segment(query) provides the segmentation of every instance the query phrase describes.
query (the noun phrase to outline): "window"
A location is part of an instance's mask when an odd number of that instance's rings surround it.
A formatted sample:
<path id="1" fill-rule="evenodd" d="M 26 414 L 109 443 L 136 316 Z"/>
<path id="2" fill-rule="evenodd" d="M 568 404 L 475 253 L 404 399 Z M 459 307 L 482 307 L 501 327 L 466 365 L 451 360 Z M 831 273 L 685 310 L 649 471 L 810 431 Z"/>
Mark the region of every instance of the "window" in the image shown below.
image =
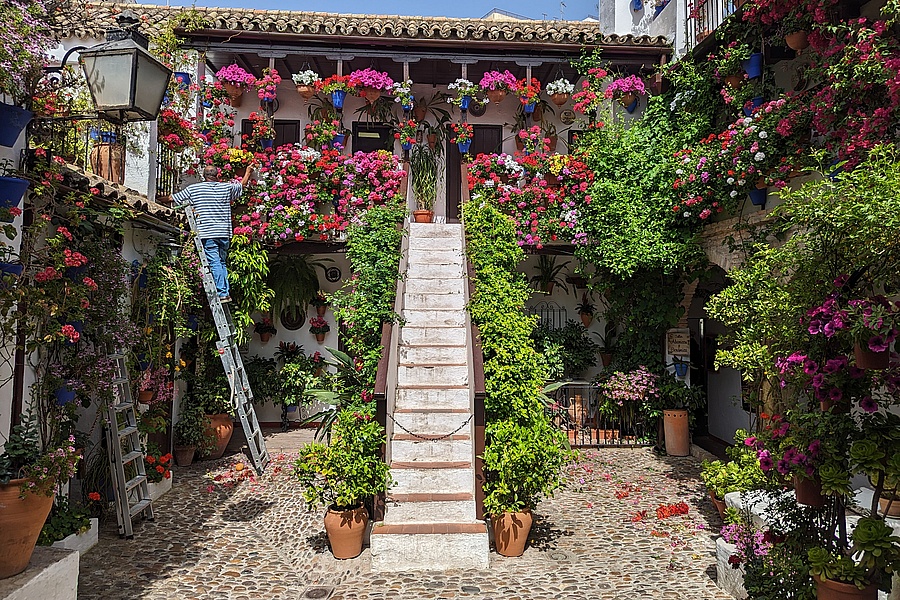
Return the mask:
<path id="1" fill-rule="evenodd" d="M 389 151 L 393 150 L 394 142 L 393 131 L 390 125 L 381 123 L 361 122 L 357 121 L 352 124 L 352 152 L 371 152 L 384 149 Z"/>
<path id="2" fill-rule="evenodd" d="M 287 144 L 293 144 L 301 141 L 302 137 L 302 129 L 300 120 L 288 120 L 274 119 L 274 126 L 276 134 L 274 146 L 277 147 Z M 249 135 L 252 131 L 252 124 L 248 119 L 243 119 L 241 125 L 241 135 Z"/>

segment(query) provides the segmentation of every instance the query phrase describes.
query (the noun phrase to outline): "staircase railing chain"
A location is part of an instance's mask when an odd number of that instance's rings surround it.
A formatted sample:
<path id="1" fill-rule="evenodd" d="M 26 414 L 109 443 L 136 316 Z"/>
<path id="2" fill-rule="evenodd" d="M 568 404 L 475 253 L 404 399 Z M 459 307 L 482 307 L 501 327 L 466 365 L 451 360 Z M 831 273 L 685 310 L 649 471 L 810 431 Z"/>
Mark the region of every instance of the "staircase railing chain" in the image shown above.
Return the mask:
<path id="1" fill-rule="evenodd" d="M 404 427 L 394 419 L 393 415 L 389 414 L 387 415 L 395 425 L 407 434 L 424 441 L 430 441 L 435 442 L 447 439 L 459 432 L 467 425 L 469 424 L 474 416 L 474 414 L 470 414 L 469 418 L 453 431 L 447 434 L 439 436 L 424 436 L 410 431 Z"/>

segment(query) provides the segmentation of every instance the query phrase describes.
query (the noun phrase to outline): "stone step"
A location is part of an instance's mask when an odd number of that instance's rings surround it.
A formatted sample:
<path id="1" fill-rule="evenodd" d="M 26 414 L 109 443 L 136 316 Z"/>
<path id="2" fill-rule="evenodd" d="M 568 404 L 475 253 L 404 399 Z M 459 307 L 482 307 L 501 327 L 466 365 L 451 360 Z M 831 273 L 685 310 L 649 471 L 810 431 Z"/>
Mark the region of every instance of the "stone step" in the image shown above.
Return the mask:
<path id="1" fill-rule="evenodd" d="M 405 433 L 398 433 L 399 429 L 395 427 L 395 432 L 391 440 L 391 461 L 414 462 L 455 461 L 473 461 L 473 450 L 472 441 L 467 431 L 442 439 L 431 441 L 424 440 Z M 446 431 L 443 435 L 453 430 Z"/>
<path id="2" fill-rule="evenodd" d="M 460 284 L 464 284 L 465 280 L 463 276 L 465 272 L 462 262 L 455 264 L 410 264 L 406 270 L 407 280 L 412 279 L 441 280 L 454 279 Z"/>
<path id="3" fill-rule="evenodd" d="M 405 326 L 401 328 L 399 340 L 401 345 L 410 346 L 431 346 L 436 345 L 445 346 L 449 345 L 458 346 L 465 346 L 467 341 L 468 331 L 464 328 L 432 327 L 415 327 Z"/>
<path id="4" fill-rule="evenodd" d="M 455 250 L 446 250 L 422 252 L 410 252 L 408 256 L 408 263 L 409 267 L 416 265 L 422 266 L 431 265 L 464 265 L 465 263 L 461 249 Z"/>
<path id="5" fill-rule="evenodd" d="M 440 364 L 445 365 L 466 365 L 468 361 L 468 351 L 466 347 L 460 346 L 399 346 L 399 361 L 401 365 L 406 366 L 429 364 L 436 365 Z"/>
<path id="6" fill-rule="evenodd" d="M 430 293 L 426 294 L 416 293 L 406 293 L 404 296 L 404 307 L 408 309 L 419 310 L 459 310 L 465 308 L 466 302 L 464 294 L 438 294 Z"/>
<path id="7" fill-rule="evenodd" d="M 459 250 L 461 246 L 460 239 L 455 237 L 410 236 L 409 241 L 409 249 L 411 253 L 420 250 L 430 251 L 451 250 Z"/>
<path id="8" fill-rule="evenodd" d="M 429 224 L 414 223 L 410 223 L 409 228 L 409 234 L 410 240 L 417 238 L 457 238 L 461 244 L 462 236 L 462 226 L 458 224 L 437 224 L 433 223 Z"/>
<path id="9" fill-rule="evenodd" d="M 472 493 L 474 488 L 474 468 L 471 462 L 460 461 L 456 462 L 434 462 L 430 463 L 405 461 L 391 461 L 391 475 L 395 482 L 391 489 L 392 493 Z"/>
<path id="10" fill-rule="evenodd" d="M 489 545 L 486 523 L 479 521 L 463 523 L 435 523 L 392 525 L 382 525 L 373 527 L 371 538 L 371 567 L 374 572 L 442 571 L 453 569 L 476 570 L 487 570 L 490 565 Z"/>
<path id="11" fill-rule="evenodd" d="M 412 388 L 398 388 L 395 404 L 395 412 L 406 410 L 424 409 L 429 411 L 438 410 L 461 410 L 466 412 L 470 411 L 471 397 L 468 387 L 455 387 L 422 389 Z"/>
<path id="12" fill-rule="evenodd" d="M 466 310 L 413 310 L 403 309 L 402 315 L 408 327 L 462 327 L 466 325 Z"/>
<path id="13" fill-rule="evenodd" d="M 397 497 L 388 498 L 384 522 L 385 525 L 400 524 L 434 523 L 451 522 L 474 522 L 476 516 L 475 503 L 472 494 L 405 494 Z"/>
<path id="14" fill-rule="evenodd" d="M 469 378 L 469 368 L 465 365 L 419 365 L 411 366 L 398 366 L 398 387 L 406 388 L 415 387 L 448 386 L 468 386 Z"/>
<path id="15" fill-rule="evenodd" d="M 459 434 L 470 434 L 471 430 L 470 412 L 468 408 L 459 408 L 452 412 L 429 409 L 405 409 L 395 410 L 392 417 L 396 423 L 393 430 L 395 434 L 405 433 L 404 429 L 415 434 L 439 436 L 455 431 L 469 419 L 469 423 L 459 430 Z"/>
<path id="16" fill-rule="evenodd" d="M 460 276 L 454 277 L 450 276 L 445 278 L 433 278 L 429 279 L 418 277 L 414 277 L 410 275 L 405 282 L 405 294 L 463 294 L 465 291 L 465 282 Z"/>

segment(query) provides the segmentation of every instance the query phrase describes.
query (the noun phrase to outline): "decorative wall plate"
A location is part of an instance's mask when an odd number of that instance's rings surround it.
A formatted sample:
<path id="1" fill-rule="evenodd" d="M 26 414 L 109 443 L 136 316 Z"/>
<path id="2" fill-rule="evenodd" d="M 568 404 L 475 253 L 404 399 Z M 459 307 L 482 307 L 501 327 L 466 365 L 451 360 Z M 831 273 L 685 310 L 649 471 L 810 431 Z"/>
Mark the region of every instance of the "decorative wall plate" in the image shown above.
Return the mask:
<path id="1" fill-rule="evenodd" d="M 341 271 L 338 267 L 332 266 L 327 268 L 326 268 L 324 273 L 327 281 L 334 283 L 339 281 L 343 275 Z"/>
<path id="2" fill-rule="evenodd" d="M 561 110 L 559 118 L 562 123 L 568 125 L 572 124 L 575 120 L 576 116 L 573 110 L 569 109 L 566 109 L 562 111 Z"/>
<path id="3" fill-rule="evenodd" d="M 283 308 L 278 318 L 284 328 L 294 332 L 302 327 L 306 321 L 306 316 L 300 306 L 290 306 Z"/>
<path id="4" fill-rule="evenodd" d="M 468 110 L 469 114 L 475 117 L 480 117 L 484 115 L 486 111 L 487 105 L 486 101 L 482 103 L 480 102 L 472 102 Z"/>

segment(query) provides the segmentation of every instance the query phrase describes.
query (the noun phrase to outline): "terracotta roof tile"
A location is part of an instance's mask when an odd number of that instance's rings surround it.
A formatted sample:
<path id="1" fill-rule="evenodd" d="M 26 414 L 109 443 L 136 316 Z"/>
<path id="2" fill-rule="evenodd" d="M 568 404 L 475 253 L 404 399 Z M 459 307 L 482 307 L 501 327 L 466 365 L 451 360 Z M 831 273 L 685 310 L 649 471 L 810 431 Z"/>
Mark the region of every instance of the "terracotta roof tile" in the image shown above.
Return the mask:
<path id="1" fill-rule="evenodd" d="M 532 21 L 384 15 L 369 15 L 290 11 L 195 7 L 213 30 L 291 33 L 299 35 L 324 36 L 373 37 L 404 39 L 430 39 L 471 41 L 546 42 L 577 45 L 587 44 L 662 48 L 668 45 L 665 37 L 602 35 L 597 22 L 579 21 Z M 89 2 L 82 16 L 63 18 L 59 28 L 61 36 L 101 37 L 106 28 L 114 26 L 115 15 L 125 9 L 130 9 L 142 19 L 141 29 L 151 37 L 158 33 L 168 18 L 191 9 L 156 5 Z"/>

